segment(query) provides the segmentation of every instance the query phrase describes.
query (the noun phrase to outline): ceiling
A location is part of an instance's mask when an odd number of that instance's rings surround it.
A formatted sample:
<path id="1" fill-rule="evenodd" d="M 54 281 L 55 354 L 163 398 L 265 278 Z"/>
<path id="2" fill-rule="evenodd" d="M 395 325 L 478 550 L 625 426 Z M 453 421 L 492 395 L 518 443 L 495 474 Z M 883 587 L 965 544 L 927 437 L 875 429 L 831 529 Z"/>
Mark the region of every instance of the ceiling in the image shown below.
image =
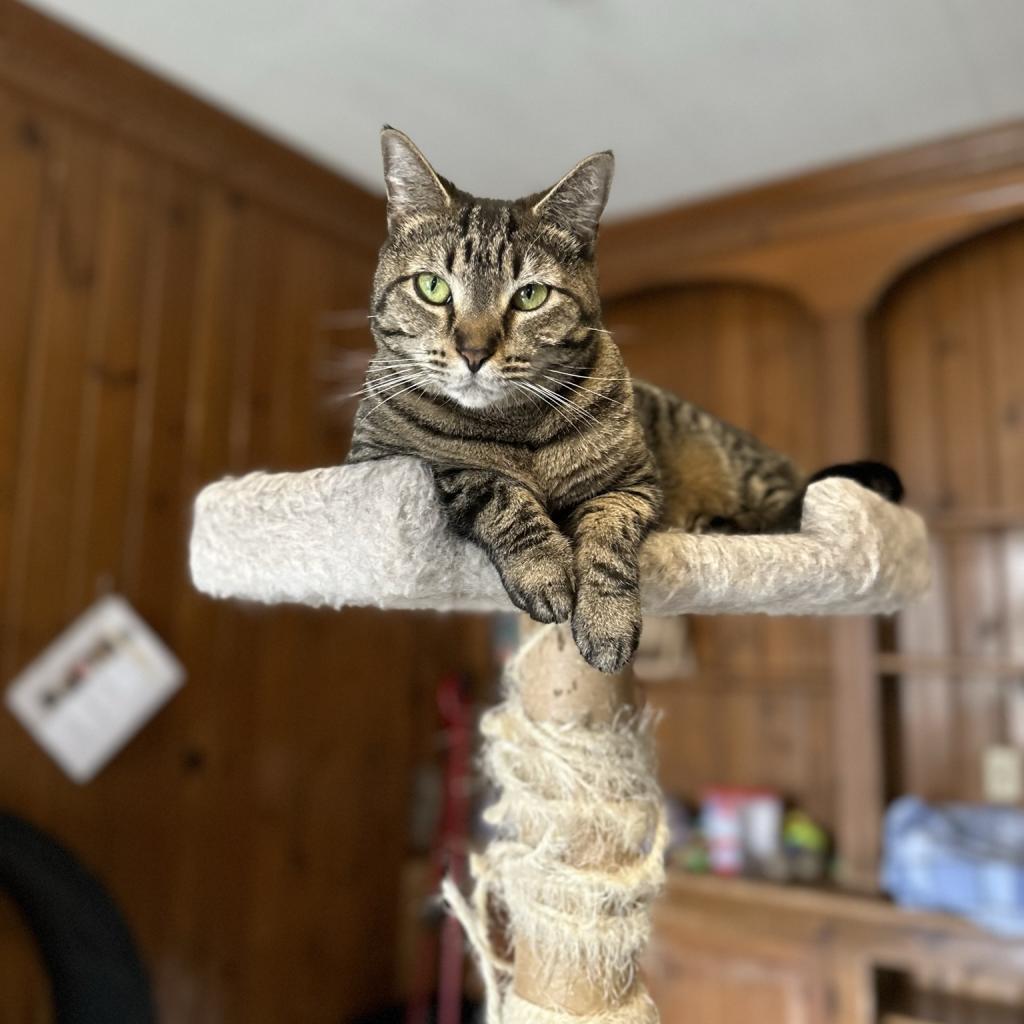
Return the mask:
<path id="1" fill-rule="evenodd" d="M 552 182 L 589 151 L 612 147 L 619 163 L 610 211 L 618 215 L 638 213 L 842 160 L 1024 115 L 1024 11 L 1020 0 L 518 0 L 501 4 L 475 0 L 172 0 L 32 0 L 32 5 L 73 25 L 376 191 L 381 191 L 377 131 L 384 121 L 410 132 L 441 172 L 469 191 L 504 197 L 527 193 Z"/>

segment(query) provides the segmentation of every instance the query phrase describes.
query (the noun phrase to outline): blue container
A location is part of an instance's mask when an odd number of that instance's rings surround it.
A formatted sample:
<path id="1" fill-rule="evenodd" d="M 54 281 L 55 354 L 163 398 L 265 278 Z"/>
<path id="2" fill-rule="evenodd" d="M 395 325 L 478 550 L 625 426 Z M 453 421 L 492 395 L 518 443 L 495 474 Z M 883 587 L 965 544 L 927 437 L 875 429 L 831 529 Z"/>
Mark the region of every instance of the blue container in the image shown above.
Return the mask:
<path id="1" fill-rule="evenodd" d="M 916 798 L 904 797 L 891 804 L 885 824 L 882 884 L 897 903 L 910 908 L 946 911 L 965 916 L 981 926 L 1004 936 L 1024 937 L 1024 812 L 1014 808 L 967 805 L 931 806 Z"/>

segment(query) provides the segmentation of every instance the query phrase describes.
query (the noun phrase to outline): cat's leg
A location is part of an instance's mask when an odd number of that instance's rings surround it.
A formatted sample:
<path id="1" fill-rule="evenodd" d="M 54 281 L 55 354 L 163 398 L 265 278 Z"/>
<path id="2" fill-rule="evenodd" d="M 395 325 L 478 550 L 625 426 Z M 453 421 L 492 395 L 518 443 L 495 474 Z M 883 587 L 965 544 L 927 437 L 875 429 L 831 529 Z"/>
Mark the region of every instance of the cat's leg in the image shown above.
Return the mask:
<path id="1" fill-rule="evenodd" d="M 573 607 L 574 585 L 573 553 L 568 540 L 559 530 L 539 501 L 528 488 L 501 473 L 485 470 L 432 467 L 434 483 L 449 526 L 456 534 L 481 546 L 491 559 L 512 602 L 538 622 L 562 622 L 568 619 Z"/>
<path id="2" fill-rule="evenodd" d="M 875 461 L 863 460 L 853 462 L 831 465 L 816 472 L 806 481 L 808 485 L 827 478 L 840 477 L 852 480 L 871 490 L 894 503 L 900 503 L 904 496 L 904 485 L 898 472 L 887 464 Z"/>
<path id="3" fill-rule="evenodd" d="M 618 672 L 630 660 L 638 644 L 642 625 L 638 562 L 640 545 L 659 520 L 661 495 L 654 484 L 633 486 L 594 497 L 577 506 L 568 517 L 567 525 L 574 549 L 577 589 L 572 621 L 573 634 L 582 655 L 591 665 L 604 672 Z"/>

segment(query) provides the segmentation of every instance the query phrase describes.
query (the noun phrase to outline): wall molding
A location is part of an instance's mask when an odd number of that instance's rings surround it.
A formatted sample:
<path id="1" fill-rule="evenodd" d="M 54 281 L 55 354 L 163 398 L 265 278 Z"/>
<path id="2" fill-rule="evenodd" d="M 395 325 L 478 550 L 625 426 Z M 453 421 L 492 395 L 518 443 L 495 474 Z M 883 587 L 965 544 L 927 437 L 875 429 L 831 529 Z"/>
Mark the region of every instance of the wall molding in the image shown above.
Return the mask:
<path id="1" fill-rule="evenodd" d="M 601 263 L 603 292 L 612 297 L 647 288 L 711 280 L 749 281 L 790 291 L 821 315 L 865 314 L 894 279 L 933 252 L 985 230 L 1024 216 L 1024 121 L 1016 121 L 820 170 L 717 198 L 611 224 L 602 233 Z"/>

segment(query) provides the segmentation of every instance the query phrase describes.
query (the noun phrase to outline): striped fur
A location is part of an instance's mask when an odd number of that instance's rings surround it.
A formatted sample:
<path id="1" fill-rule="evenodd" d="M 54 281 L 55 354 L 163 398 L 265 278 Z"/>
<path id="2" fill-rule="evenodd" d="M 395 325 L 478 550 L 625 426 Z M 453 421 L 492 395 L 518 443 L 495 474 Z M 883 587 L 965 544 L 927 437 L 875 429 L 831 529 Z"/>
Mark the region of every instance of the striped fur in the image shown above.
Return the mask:
<path id="1" fill-rule="evenodd" d="M 585 659 L 604 671 L 620 670 L 635 652 L 641 626 L 637 565 L 639 545 L 654 526 L 747 531 L 787 528 L 798 513 L 801 482 L 791 462 L 701 410 L 648 384 L 632 382 L 610 334 L 602 327 L 594 255 L 597 227 L 612 175 L 611 153 L 598 154 L 583 161 L 550 190 L 513 202 L 473 198 L 439 176 L 407 137 L 389 128 L 383 134 L 389 229 L 374 280 L 371 324 L 377 347 L 356 419 L 350 463 L 403 454 L 418 456 L 429 465 L 451 529 L 486 549 L 515 604 L 540 622 L 572 620 L 573 634 Z M 452 289 L 449 303 L 433 306 L 419 295 L 414 281 L 421 272 L 438 276 Z M 518 288 L 538 281 L 550 289 L 545 303 L 533 311 L 519 311 L 510 303 Z"/>

